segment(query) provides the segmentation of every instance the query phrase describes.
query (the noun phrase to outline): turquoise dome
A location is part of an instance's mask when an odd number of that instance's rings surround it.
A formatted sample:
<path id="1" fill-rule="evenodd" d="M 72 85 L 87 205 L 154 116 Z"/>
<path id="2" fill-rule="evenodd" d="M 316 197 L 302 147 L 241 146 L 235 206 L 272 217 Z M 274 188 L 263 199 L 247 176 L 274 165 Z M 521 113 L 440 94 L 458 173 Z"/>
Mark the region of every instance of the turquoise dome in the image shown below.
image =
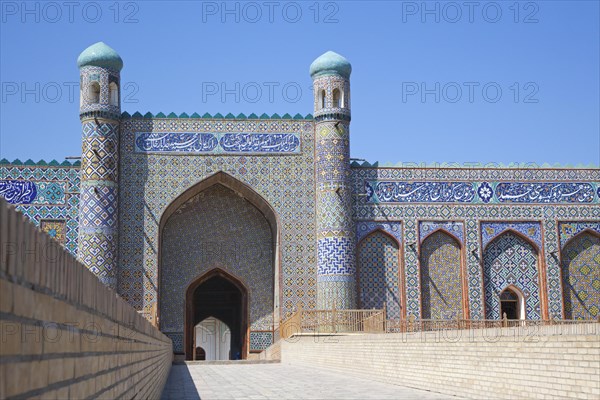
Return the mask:
<path id="1" fill-rule="evenodd" d="M 312 78 L 324 75 L 339 75 L 347 79 L 350 77 L 352 67 L 348 60 L 342 56 L 332 51 L 328 51 L 313 61 L 310 67 L 310 74 Z"/>
<path id="2" fill-rule="evenodd" d="M 119 71 L 123 68 L 123 61 L 116 51 L 104 43 L 102 42 L 98 42 L 85 49 L 79 56 L 77 62 L 79 68 L 86 66 L 93 66 L 105 68 L 108 68 Z"/>

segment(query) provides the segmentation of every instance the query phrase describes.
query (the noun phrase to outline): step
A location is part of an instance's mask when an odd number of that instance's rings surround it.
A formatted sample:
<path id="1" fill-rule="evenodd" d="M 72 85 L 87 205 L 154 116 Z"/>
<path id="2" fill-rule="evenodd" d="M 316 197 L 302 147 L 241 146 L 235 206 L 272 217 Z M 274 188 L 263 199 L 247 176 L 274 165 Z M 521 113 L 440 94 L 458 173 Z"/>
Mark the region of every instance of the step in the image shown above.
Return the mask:
<path id="1" fill-rule="evenodd" d="M 280 363 L 280 360 L 219 360 L 199 361 L 201 360 L 195 361 L 185 361 L 175 360 L 172 365 L 242 365 L 265 364 L 269 364 Z"/>

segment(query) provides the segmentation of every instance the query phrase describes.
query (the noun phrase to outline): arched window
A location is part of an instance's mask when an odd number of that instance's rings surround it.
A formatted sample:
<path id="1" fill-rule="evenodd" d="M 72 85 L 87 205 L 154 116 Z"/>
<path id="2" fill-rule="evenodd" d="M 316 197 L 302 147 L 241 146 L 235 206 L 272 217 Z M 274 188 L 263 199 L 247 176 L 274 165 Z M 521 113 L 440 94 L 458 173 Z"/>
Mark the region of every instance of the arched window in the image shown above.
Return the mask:
<path id="1" fill-rule="evenodd" d="M 90 83 L 88 87 L 88 94 L 87 99 L 89 103 L 99 103 L 100 99 L 100 87 L 99 83 L 94 81 L 95 82 Z"/>
<path id="2" fill-rule="evenodd" d="M 109 104 L 113 106 L 118 106 L 119 104 L 119 98 L 118 87 L 116 83 L 115 82 L 111 82 L 109 86 Z"/>
<path id="3" fill-rule="evenodd" d="M 336 89 L 333 90 L 333 107 L 336 108 L 341 108 L 342 106 L 341 101 L 340 90 L 336 88 Z"/>
<path id="4" fill-rule="evenodd" d="M 321 93 L 321 108 L 325 108 L 326 106 L 326 94 L 325 90 L 322 90 Z"/>

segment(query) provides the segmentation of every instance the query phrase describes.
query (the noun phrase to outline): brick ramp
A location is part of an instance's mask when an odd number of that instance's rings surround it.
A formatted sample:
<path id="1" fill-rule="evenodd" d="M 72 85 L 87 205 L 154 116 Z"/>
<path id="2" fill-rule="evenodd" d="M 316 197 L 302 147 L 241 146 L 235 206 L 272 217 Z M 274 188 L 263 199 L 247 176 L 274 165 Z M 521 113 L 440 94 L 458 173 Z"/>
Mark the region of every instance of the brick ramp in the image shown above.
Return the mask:
<path id="1" fill-rule="evenodd" d="M 113 291 L 104 285 L 89 271 L 48 235 L 38 230 L 29 220 L 0 198 L 0 398 L 97 398 L 158 398 L 168 377 L 172 359 L 172 342 Z"/>

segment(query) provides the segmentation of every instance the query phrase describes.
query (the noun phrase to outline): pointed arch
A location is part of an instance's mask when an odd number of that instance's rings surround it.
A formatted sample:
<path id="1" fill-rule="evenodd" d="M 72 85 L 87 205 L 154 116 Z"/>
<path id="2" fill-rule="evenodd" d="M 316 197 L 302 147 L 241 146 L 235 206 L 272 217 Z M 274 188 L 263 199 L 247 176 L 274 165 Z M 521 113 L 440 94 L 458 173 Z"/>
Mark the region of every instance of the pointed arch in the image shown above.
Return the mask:
<path id="1" fill-rule="evenodd" d="M 547 319 L 546 289 L 544 281 L 542 262 L 542 252 L 532 240 L 518 231 L 509 228 L 503 231 L 490 240 L 483 249 L 482 269 L 484 293 L 484 310 L 487 319 L 501 319 L 499 295 L 505 287 L 512 285 L 519 289 L 523 294 L 525 309 L 524 315 L 532 319 Z"/>
<path id="2" fill-rule="evenodd" d="M 384 229 L 383 227 L 377 226 L 363 235 L 363 237 L 358 241 L 357 246 L 358 248 L 360 245 L 367 237 L 376 232 L 380 232 L 385 235 L 389 237 L 391 240 L 395 242 L 399 249 L 401 246 L 401 244 L 399 240 L 389 232 Z"/>
<path id="3" fill-rule="evenodd" d="M 240 278 L 231 273 L 219 268 L 214 268 L 196 277 L 187 287 L 185 293 L 185 317 L 184 324 L 185 328 L 184 335 L 184 340 L 186 359 L 193 359 L 195 329 L 196 325 L 208 318 L 213 317 L 227 325 L 233 331 L 239 329 L 242 345 L 241 356 L 245 359 L 248 352 L 247 346 L 249 331 L 248 288 Z M 196 320 L 197 310 L 194 301 L 194 297 L 198 289 L 204 284 L 214 278 L 219 278 L 233 285 L 239 292 L 241 296 L 241 321 L 239 321 L 239 326 L 232 326 L 215 315 L 211 314 L 200 320 Z"/>
<path id="4" fill-rule="evenodd" d="M 385 308 L 387 319 L 404 319 L 406 314 L 405 310 L 404 271 L 402 263 L 402 245 L 394 236 L 380 227 L 376 227 L 359 240 L 356 247 L 358 255 L 356 276 L 359 307 L 364 309 L 377 308 Z M 384 265 L 379 265 L 382 260 Z"/>
<path id="5" fill-rule="evenodd" d="M 586 228 L 569 239 L 560 250 L 560 263 L 563 304 L 563 314 L 565 319 L 594 319 L 600 317 L 600 287 L 594 285 L 594 278 L 598 279 L 598 271 L 600 271 L 600 233 L 590 228 Z"/>
<path id="6" fill-rule="evenodd" d="M 461 249 L 464 247 L 462 242 L 460 238 L 459 238 L 454 234 L 450 232 L 450 231 L 443 227 L 439 227 L 430 232 L 421 239 L 420 246 L 424 243 L 427 238 L 436 233 L 440 231 L 453 238 Z"/>
<path id="7" fill-rule="evenodd" d="M 419 246 L 419 263 L 421 290 L 421 314 L 423 319 L 453 319 L 457 317 L 463 318 L 467 315 L 466 292 L 463 269 L 464 260 L 462 242 L 454 235 L 441 227 L 424 237 Z"/>
<path id="8" fill-rule="evenodd" d="M 576 234 L 565 242 L 561 249 L 562 250 L 568 246 L 569 244 L 582 235 L 586 233 L 596 237 L 600 239 L 600 232 L 597 231 L 591 228 L 586 228 Z"/>
<path id="9" fill-rule="evenodd" d="M 190 340 L 185 340 L 187 329 L 185 323 L 186 308 L 185 298 L 191 277 L 216 267 L 231 274 L 244 284 L 253 285 L 253 298 L 247 300 L 249 313 L 247 329 L 277 328 L 280 320 L 280 298 L 281 284 L 279 239 L 280 235 L 279 217 L 273 208 L 264 198 L 245 183 L 224 172 L 220 171 L 192 185 L 182 192 L 165 207 L 158 222 L 158 236 L 157 307 L 159 326 L 161 330 L 174 336 L 184 337 L 183 349 L 179 344 L 177 352 L 191 350 Z M 177 274 L 171 273 L 180 259 L 185 261 Z M 181 246 L 185 246 L 193 256 L 183 258 Z M 249 346 L 245 345 L 243 357 L 249 352 Z M 271 303 L 273 307 L 269 314 L 264 313 L 269 312 Z M 186 218 L 181 215 L 190 212 Z M 179 309 L 180 301 L 183 308 Z"/>
<path id="10" fill-rule="evenodd" d="M 541 249 L 531 238 L 516 230 L 512 228 L 508 228 L 500 232 L 489 241 L 483 248 L 483 254 L 490 245 L 501 237 L 508 233 L 511 233 L 517 236 L 531 245 L 538 255 L 541 253 Z"/>
<path id="11" fill-rule="evenodd" d="M 166 207 L 162 214 L 159 225 L 159 231 L 161 231 L 169 217 L 182 205 L 196 195 L 214 185 L 220 184 L 228 188 L 247 200 L 259 210 L 265 217 L 269 223 L 275 240 L 277 238 L 279 223 L 279 219 L 277 214 L 270 204 L 259 194 L 246 184 L 223 171 L 220 171 L 212 175 L 193 185 L 184 191 L 170 203 Z"/>

